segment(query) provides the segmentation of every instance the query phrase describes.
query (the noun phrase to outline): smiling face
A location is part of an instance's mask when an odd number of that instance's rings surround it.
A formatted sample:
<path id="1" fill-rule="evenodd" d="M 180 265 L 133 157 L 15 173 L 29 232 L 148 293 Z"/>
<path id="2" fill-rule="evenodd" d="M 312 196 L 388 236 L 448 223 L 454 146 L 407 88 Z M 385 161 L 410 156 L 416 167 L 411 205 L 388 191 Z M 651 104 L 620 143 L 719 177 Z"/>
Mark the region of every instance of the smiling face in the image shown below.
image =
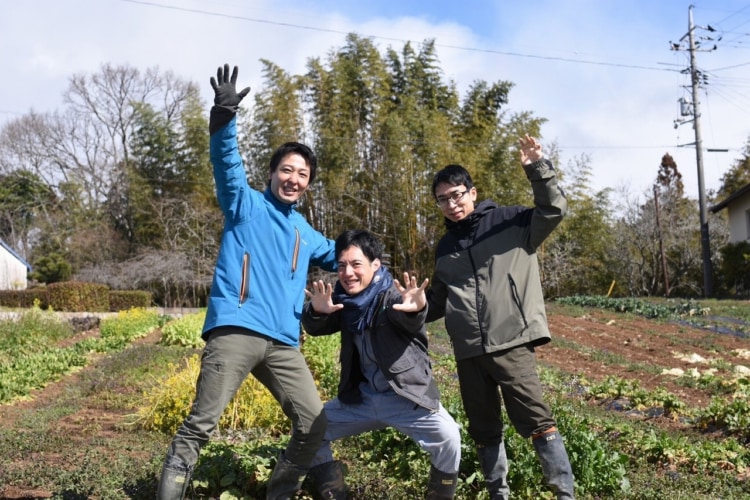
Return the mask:
<path id="1" fill-rule="evenodd" d="M 369 286 L 372 281 L 375 274 L 381 265 L 381 261 L 378 259 L 371 261 L 367 258 L 359 247 L 353 245 L 348 247 L 340 253 L 338 260 L 338 278 L 340 283 L 348 295 L 357 295 Z"/>
<path id="2" fill-rule="evenodd" d="M 300 155 L 296 153 L 290 153 L 283 158 L 275 170 L 270 173 L 270 187 L 273 194 L 279 201 L 290 204 L 297 202 L 309 186 L 311 170 L 305 159 Z"/>
<path id="3" fill-rule="evenodd" d="M 434 192 L 437 203 L 444 216 L 453 222 L 460 221 L 469 215 L 474 209 L 474 203 L 476 199 L 477 193 L 474 187 L 467 189 L 465 185 L 457 185 L 441 182 L 435 186 Z"/>

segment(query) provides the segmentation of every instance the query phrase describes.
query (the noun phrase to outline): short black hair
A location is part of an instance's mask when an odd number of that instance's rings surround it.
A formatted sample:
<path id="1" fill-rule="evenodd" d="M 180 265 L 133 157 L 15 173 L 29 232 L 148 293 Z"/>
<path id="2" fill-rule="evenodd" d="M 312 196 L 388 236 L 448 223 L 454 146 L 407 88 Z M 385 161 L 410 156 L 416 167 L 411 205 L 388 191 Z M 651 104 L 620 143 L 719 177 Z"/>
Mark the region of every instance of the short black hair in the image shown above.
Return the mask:
<path id="1" fill-rule="evenodd" d="M 270 172 L 272 173 L 277 169 L 283 158 L 290 154 L 298 154 L 304 158 L 310 169 L 310 177 L 309 182 L 312 183 L 315 179 L 317 167 L 317 157 L 311 148 L 304 144 L 297 142 L 286 142 L 276 149 L 273 154 L 270 161 Z"/>
<path id="2" fill-rule="evenodd" d="M 378 238 L 369 231 L 356 229 L 358 230 L 348 230 L 341 233 L 337 238 L 335 242 L 335 254 L 337 259 L 340 257 L 341 253 L 351 246 L 355 246 L 361 249 L 362 253 L 372 262 L 376 259 L 383 260 L 383 255 L 385 246 Z"/>
<path id="3" fill-rule="evenodd" d="M 446 183 L 455 186 L 463 185 L 469 190 L 474 186 L 470 174 L 463 166 L 456 164 L 451 164 L 446 166 L 436 173 L 433 179 L 432 188 L 433 196 L 435 196 L 436 187 L 441 183 Z"/>

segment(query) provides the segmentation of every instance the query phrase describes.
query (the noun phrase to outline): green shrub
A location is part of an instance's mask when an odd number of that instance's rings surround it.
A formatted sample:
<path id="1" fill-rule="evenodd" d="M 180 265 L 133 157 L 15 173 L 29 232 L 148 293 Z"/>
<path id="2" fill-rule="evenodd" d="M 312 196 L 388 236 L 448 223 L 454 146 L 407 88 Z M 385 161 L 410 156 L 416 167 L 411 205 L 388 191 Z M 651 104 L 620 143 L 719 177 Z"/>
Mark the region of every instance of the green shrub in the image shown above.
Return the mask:
<path id="1" fill-rule="evenodd" d="M 152 304 L 152 295 L 150 292 L 139 290 L 109 290 L 109 303 L 110 311 L 115 312 L 126 310 L 133 308 L 149 308 Z"/>
<path id="2" fill-rule="evenodd" d="M 54 283 L 47 286 L 49 297 L 49 307 L 54 310 L 58 311 L 75 312 L 107 312 L 110 310 L 109 299 L 109 288 L 105 285 L 94 283 L 67 281 L 66 282 Z"/>
<path id="3" fill-rule="evenodd" d="M 750 292 L 750 242 L 746 241 L 742 241 L 734 243 L 729 243 L 720 249 L 721 258 L 720 274 L 726 284 L 729 291 L 737 295 L 746 297 Z"/>
<path id="4" fill-rule="evenodd" d="M 48 294 L 46 288 L 33 288 L 24 290 L 4 290 L 0 291 L 0 306 L 12 308 L 32 308 L 36 302 L 41 309 L 48 309 Z"/>
<path id="5" fill-rule="evenodd" d="M 54 252 L 41 257 L 35 261 L 33 267 L 34 271 L 30 275 L 31 278 L 40 282 L 50 284 L 64 281 L 70 278 L 72 274 L 72 265 L 59 253 Z"/>

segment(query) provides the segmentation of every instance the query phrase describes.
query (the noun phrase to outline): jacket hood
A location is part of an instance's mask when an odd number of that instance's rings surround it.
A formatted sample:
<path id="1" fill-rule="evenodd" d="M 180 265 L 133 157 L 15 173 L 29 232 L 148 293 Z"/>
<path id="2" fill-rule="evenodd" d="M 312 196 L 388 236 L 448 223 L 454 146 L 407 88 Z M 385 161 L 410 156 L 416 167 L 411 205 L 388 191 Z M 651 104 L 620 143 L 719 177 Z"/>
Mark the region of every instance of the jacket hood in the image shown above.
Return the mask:
<path id="1" fill-rule="evenodd" d="M 460 235 L 471 235 L 482 217 L 483 217 L 488 213 L 497 208 L 497 204 L 491 200 L 483 200 L 475 206 L 475 208 L 467 217 L 455 222 L 454 222 L 445 217 L 445 226 L 448 231 L 456 233 Z"/>

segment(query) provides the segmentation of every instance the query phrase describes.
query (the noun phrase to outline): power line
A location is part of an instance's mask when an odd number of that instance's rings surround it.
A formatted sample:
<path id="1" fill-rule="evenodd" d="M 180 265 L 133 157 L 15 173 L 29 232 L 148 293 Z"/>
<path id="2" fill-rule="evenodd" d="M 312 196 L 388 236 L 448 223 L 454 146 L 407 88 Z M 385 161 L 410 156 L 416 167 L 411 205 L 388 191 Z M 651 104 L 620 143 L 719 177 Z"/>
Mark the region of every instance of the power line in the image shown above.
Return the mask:
<path id="1" fill-rule="evenodd" d="M 653 66 L 607 62 L 555 56 L 548 56 L 490 49 L 434 43 L 436 47 L 465 51 L 486 53 L 500 55 L 582 64 L 633 69 L 674 72 L 678 70 Z M 193 13 L 198 14 L 273 25 L 346 35 L 350 34 L 350 32 L 312 26 L 283 22 L 237 15 L 219 13 L 204 10 L 167 5 L 143 0 L 120 0 L 124 2 L 147 6 Z M 406 43 L 412 43 L 415 41 L 375 35 L 363 35 L 367 38 Z"/>

